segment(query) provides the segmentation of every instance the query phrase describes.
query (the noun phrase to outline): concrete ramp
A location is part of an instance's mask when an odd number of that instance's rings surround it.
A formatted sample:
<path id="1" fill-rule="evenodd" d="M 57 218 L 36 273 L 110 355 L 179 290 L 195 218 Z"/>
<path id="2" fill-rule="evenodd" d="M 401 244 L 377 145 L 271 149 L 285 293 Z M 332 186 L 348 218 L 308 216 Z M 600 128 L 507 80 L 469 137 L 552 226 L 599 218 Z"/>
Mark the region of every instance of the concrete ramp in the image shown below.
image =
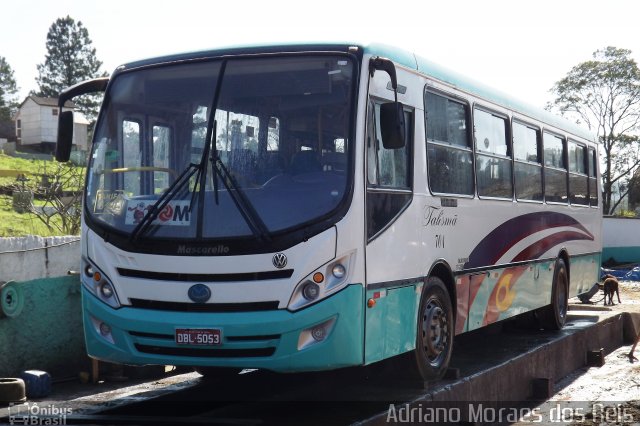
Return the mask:
<path id="1" fill-rule="evenodd" d="M 419 395 L 408 401 L 396 403 L 394 407 L 362 421 L 357 424 L 383 424 L 409 422 L 455 423 L 459 422 L 482 423 L 512 423 L 528 413 L 523 402 L 532 401 L 544 401 L 552 395 L 553 384 L 570 373 L 586 365 L 598 366 L 604 364 L 604 356 L 624 344 L 632 343 L 640 331 L 640 313 L 613 313 L 605 308 L 581 305 L 571 305 L 567 325 L 561 332 L 552 333 L 530 330 L 504 325 L 504 329 L 463 336 L 456 340 L 451 367 L 461 378 L 446 380 L 426 389 Z"/>

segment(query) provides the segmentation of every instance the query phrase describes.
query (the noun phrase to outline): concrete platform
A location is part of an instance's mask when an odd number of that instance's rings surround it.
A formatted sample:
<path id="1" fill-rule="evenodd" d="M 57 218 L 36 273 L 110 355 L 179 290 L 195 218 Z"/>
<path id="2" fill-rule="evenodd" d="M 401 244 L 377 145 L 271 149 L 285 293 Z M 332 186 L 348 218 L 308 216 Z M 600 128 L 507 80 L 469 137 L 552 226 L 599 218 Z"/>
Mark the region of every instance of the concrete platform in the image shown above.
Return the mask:
<path id="1" fill-rule="evenodd" d="M 571 305 L 566 327 L 559 333 L 529 331 L 504 325 L 504 329 L 480 333 L 476 336 L 461 336 L 454 344 L 454 356 L 450 366 L 459 369 L 460 378 L 437 383 L 412 399 L 396 405 L 395 416 L 400 415 L 399 409 L 403 408 L 410 413 L 412 409 L 416 420 L 429 414 L 430 407 L 442 409 L 440 420 L 448 420 L 441 417 L 452 413 L 461 414 L 461 422 L 475 423 L 468 413 L 477 414 L 479 409 L 488 410 L 488 416 L 475 416 L 482 423 L 494 423 L 493 416 L 502 407 L 512 408 L 529 405 L 533 401 L 543 401 L 551 397 L 554 383 L 574 371 L 590 363 L 595 366 L 604 361 L 605 356 L 624 344 L 631 344 L 640 332 L 640 313 L 616 312 L 609 309 L 592 305 Z M 376 425 L 395 423 L 388 409 L 357 423 Z"/>
<path id="2" fill-rule="evenodd" d="M 355 369 L 299 375 L 246 374 L 233 381 L 205 383 L 197 373 L 181 374 L 150 381 L 82 385 L 75 383 L 55 385 L 53 394 L 45 400 L 28 402 L 34 406 L 64 410 L 68 415 L 67 424 L 86 423 L 101 424 L 112 416 L 114 422 L 120 415 L 127 418 L 151 420 L 166 408 L 165 422 L 172 423 L 171 412 L 183 406 L 192 411 L 190 420 L 204 424 L 234 422 L 245 420 L 252 405 L 276 407 L 264 415 L 264 407 L 252 412 L 251 418 L 265 424 L 280 424 L 290 416 L 293 407 L 304 413 L 305 423 L 312 419 L 318 424 L 389 424 L 390 406 L 399 414 L 400 409 L 423 413 L 430 408 L 458 409 L 462 416 L 458 421 L 468 421 L 469 407 L 492 410 L 496 407 L 514 407 L 522 402 L 543 401 L 550 397 L 554 383 L 590 362 L 596 365 L 604 361 L 603 357 L 622 345 L 630 344 L 640 330 L 640 313 L 628 313 L 592 305 L 570 305 L 568 324 L 561 332 L 546 332 L 526 327 L 521 324 L 500 324 L 456 337 L 451 368 L 460 376 L 430 385 L 394 380 L 394 373 L 380 374 L 384 368 Z M 10 415 L 16 414 L 17 407 L 0 407 L 0 423 L 8 423 Z M 480 418 L 492 420 L 483 413 Z"/>

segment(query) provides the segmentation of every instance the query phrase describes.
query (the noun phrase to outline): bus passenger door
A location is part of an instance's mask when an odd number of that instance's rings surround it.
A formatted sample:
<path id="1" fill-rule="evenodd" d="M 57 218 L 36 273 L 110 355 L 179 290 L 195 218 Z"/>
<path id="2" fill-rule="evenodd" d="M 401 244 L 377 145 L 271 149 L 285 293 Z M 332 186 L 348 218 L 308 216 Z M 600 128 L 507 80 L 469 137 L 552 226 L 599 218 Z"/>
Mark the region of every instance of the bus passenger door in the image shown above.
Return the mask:
<path id="1" fill-rule="evenodd" d="M 380 127 L 380 108 L 383 103 L 391 100 L 371 96 L 368 107 L 366 144 L 367 172 L 366 207 L 366 231 L 367 237 L 366 260 L 367 288 L 366 299 L 375 301 L 375 306 L 365 308 L 365 363 L 371 363 L 412 349 L 415 345 L 416 297 L 416 289 L 402 280 L 406 273 L 408 245 L 415 243 L 416 230 L 406 214 L 413 197 L 412 167 L 414 114 L 412 109 L 404 106 L 405 130 L 405 147 L 388 149 L 383 146 Z M 384 73 L 377 72 L 372 80 L 383 79 L 389 80 Z M 394 95 L 383 86 L 386 94 Z"/>

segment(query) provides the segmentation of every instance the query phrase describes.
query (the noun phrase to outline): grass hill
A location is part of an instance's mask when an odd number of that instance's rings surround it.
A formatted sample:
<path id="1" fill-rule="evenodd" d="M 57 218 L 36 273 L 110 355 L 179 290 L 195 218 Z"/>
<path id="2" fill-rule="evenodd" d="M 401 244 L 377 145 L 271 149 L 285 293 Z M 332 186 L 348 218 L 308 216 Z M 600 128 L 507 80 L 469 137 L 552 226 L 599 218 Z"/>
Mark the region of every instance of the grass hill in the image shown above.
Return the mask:
<path id="1" fill-rule="evenodd" d="M 0 154 L 0 237 L 13 237 L 29 235 L 52 236 L 60 234 L 56 229 L 49 229 L 34 213 L 18 213 L 14 211 L 12 194 L 15 189 L 19 189 L 23 185 L 15 178 L 22 173 L 28 180 L 24 186 L 33 186 L 40 183 L 44 174 L 54 174 L 59 165 L 53 159 L 49 161 L 25 159 Z M 82 188 L 66 188 L 65 189 L 79 190 Z M 38 204 L 37 198 L 33 203 Z"/>

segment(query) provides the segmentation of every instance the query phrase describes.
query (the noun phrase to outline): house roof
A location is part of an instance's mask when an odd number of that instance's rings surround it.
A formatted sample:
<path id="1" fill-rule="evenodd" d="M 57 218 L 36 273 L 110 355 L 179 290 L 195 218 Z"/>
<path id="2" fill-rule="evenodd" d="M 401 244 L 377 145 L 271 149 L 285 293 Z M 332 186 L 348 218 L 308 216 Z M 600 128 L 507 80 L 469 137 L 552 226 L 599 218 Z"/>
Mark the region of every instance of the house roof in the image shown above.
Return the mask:
<path id="1" fill-rule="evenodd" d="M 56 107 L 58 106 L 58 99 L 56 98 L 45 97 L 41 97 L 30 95 L 20 104 L 20 108 L 29 99 L 33 100 L 37 104 L 41 106 L 45 106 Z M 75 108 L 75 104 L 71 101 L 67 101 L 64 106 L 68 108 Z"/>
<path id="2" fill-rule="evenodd" d="M 75 113 L 74 111 L 74 123 L 77 124 L 89 125 L 90 123 L 85 116 L 81 113 L 76 111 Z"/>

